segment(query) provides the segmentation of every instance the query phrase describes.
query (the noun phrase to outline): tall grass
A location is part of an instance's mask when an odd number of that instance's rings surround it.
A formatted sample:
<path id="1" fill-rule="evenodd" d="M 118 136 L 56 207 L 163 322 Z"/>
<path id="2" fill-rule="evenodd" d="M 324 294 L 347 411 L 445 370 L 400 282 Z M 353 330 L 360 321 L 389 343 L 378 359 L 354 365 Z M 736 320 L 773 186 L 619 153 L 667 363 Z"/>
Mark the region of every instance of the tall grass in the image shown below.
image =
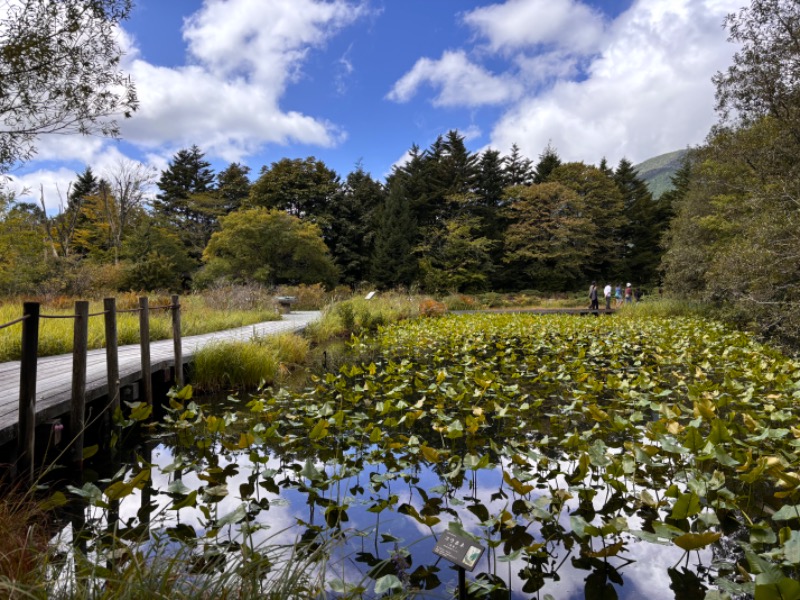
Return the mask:
<path id="1" fill-rule="evenodd" d="M 664 318 L 686 316 L 702 317 L 707 318 L 711 317 L 710 307 L 701 303 L 685 300 L 666 297 L 662 298 L 647 298 L 643 301 L 623 304 L 614 317 L 626 319 L 645 317 L 659 317 Z"/>
<path id="2" fill-rule="evenodd" d="M 32 492 L 8 485 L 8 481 L 1 484 L 4 491 L 0 496 L 0 597 L 12 599 L 23 598 L 45 598 L 44 594 L 34 594 L 39 587 L 41 573 L 38 567 L 47 551 L 48 543 L 47 527 L 48 517 L 47 512 L 42 505 L 33 498 Z"/>
<path id="3" fill-rule="evenodd" d="M 194 335 L 235 328 L 261 322 L 281 319 L 272 303 L 271 296 L 268 304 L 248 307 L 215 304 L 213 297 L 209 302 L 203 295 L 188 295 L 180 298 L 182 336 Z M 43 317 L 40 321 L 39 356 L 46 356 L 71 353 L 74 333 L 74 320 L 69 318 L 48 319 Z M 121 311 L 138 309 L 138 300 L 131 293 L 117 298 L 118 319 L 117 324 L 119 345 L 139 343 L 139 313 Z M 172 333 L 172 318 L 170 309 L 160 309 L 170 304 L 169 298 L 159 297 L 150 300 L 150 339 L 154 341 L 171 338 Z M 21 355 L 21 325 L 15 325 L 0 330 L 0 362 L 18 360 Z M 104 320 L 101 315 L 89 318 L 89 349 L 103 348 L 105 344 Z M 56 299 L 50 303 L 42 305 L 40 314 L 58 316 L 74 315 L 74 300 Z M 22 302 L 7 301 L 0 305 L 0 324 L 13 321 L 22 316 Z M 102 300 L 90 301 L 89 314 L 100 313 L 104 310 Z"/>
<path id="4" fill-rule="evenodd" d="M 321 343 L 337 337 L 348 337 L 352 334 L 358 335 L 363 332 L 376 330 L 380 326 L 404 319 L 419 316 L 422 298 L 396 293 L 389 293 L 379 295 L 369 300 L 360 297 L 327 305 L 323 310 L 320 319 L 310 324 L 305 333 L 314 343 Z"/>
<path id="5" fill-rule="evenodd" d="M 191 379 L 193 386 L 200 390 L 214 392 L 226 389 L 253 389 L 261 385 L 272 385 L 291 373 L 295 368 L 305 363 L 310 350 L 309 341 L 291 332 L 276 335 L 259 337 L 249 341 L 229 341 L 212 343 L 200 349 L 196 354 L 192 369 Z"/>

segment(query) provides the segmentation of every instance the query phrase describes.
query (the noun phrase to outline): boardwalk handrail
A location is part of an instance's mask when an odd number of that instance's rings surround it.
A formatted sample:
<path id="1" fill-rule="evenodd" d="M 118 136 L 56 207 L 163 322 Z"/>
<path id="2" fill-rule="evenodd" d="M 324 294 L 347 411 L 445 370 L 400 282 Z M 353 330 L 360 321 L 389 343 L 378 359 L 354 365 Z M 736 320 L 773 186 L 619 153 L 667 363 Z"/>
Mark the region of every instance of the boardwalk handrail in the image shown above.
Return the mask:
<path id="1" fill-rule="evenodd" d="M 183 384 L 179 296 L 173 294 L 170 305 L 149 307 L 148 297 L 139 297 L 139 308 L 117 312 L 115 298 L 104 298 L 104 311 L 89 313 L 89 301 L 75 301 L 75 314 L 67 315 L 46 315 L 40 313 L 40 303 L 25 302 L 22 317 L 1 326 L 0 329 L 23 321 L 22 340 L 22 356 L 20 370 L 19 423 L 17 433 L 17 474 L 33 480 L 36 407 L 36 375 L 38 359 L 39 323 L 41 319 L 74 319 L 72 385 L 69 436 L 71 440 L 73 464 L 82 467 L 83 435 L 85 427 L 85 406 L 88 347 L 88 322 L 90 317 L 104 316 L 107 372 L 107 403 L 100 411 L 108 426 L 103 428 L 106 443 L 111 429 L 110 415 L 119 407 L 119 393 L 120 387 L 118 362 L 117 317 L 118 312 L 138 312 L 141 354 L 142 390 L 146 402 L 152 405 L 153 399 L 151 376 L 149 310 L 172 310 L 176 381 L 179 385 Z"/>
<path id="2" fill-rule="evenodd" d="M 29 318 L 28 314 L 23 316 L 19 318 L 4 324 L 0 324 L 0 330 L 11 326 L 25 321 L 25 320 Z"/>

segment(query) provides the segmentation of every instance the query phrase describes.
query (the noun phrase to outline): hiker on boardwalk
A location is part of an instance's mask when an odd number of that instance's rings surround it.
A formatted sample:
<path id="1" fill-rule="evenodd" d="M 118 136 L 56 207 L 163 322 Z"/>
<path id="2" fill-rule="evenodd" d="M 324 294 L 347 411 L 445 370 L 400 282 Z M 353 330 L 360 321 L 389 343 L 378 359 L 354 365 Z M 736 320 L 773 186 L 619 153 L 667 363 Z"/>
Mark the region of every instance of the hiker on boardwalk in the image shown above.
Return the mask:
<path id="1" fill-rule="evenodd" d="M 591 310 L 599 310 L 598 296 L 598 292 L 596 282 L 592 281 L 589 291 L 590 307 Z"/>
<path id="2" fill-rule="evenodd" d="M 621 283 L 616 285 L 614 294 L 615 298 L 616 307 L 619 308 L 621 305 L 623 300 L 622 297 L 622 285 Z"/>
<path id="3" fill-rule="evenodd" d="M 632 303 L 633 299 L 633 291 L 632 284 L 628 282 L 624 291 L 625 303 Z"/>
<path id="4" fill-rule="evenodd" d="M 610 283 L 607 283 L 603 290 L 605 301 L 605 308 L 607 311 L 611 309 L 611 303 L 612 287 Z"/>

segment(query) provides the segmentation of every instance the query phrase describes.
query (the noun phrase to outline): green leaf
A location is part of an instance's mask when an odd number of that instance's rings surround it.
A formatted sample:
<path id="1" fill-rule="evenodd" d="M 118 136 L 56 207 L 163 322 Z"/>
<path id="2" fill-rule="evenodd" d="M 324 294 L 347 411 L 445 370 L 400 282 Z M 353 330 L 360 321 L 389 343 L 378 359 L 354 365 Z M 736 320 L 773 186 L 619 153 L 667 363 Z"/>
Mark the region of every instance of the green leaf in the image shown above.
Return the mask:
<path id="1" fill-rule="evenodd" d="M 680 495 L 673 507 L 671 517 L 678 520 L 687 518 L 698 514 L 701 510 L 700 498 L 695 493 L 686 493 Z"/>
<path id="2" fill-rule="evenodd" d="M 184 499 L 178 502 L 174 502 L 170 508 L 173 510 L 178 510 L 189 507 L 193 508 L 197 506 L 197 490 L 192 490 Z"/>
<path id="3" fill-rule="evenodd" d="M 705 547 L 719 540 L 721 536 L 721 533 L 708 531 L 701 533 L 687 533 L 674 538 L 673 541 L 676 545 L 686 551 L 690 551 Z"/>
<path id="4" fill-rule="evenodd" d="M 217 522 L 217 526 L 221 527 L 227 525 L 232 525 L 246 518 L 247 514 L 247 505 L 244 503 L 242 503 L 233 511 L 221 518 Z"/>
<path id="5" fill-rule="evenodd" d="M 313 441 L 317 441 L 322 439 L 327 436 L 328 432 L 328 421 L 325 419 L 320 419 L 315 425 L 312 429 L 309 434 L 309 438 Z"/>
<path id="6" fill-rule="evenodd" d="M 784 521 L 789 520 L 796 519 L 800 518 L 800 505 L 783 505 L 772 517 L 772 519 L 778 521 Z"/>
<path id="7" fill-rule="evenodd" d="M 394 590 L 399 590 L 403 588 L 402 583 L 397 576 L 390 574 L 389 575 L 385 575 L 377 579 L 374 588 L 375 593 L 379 595 Z"/>

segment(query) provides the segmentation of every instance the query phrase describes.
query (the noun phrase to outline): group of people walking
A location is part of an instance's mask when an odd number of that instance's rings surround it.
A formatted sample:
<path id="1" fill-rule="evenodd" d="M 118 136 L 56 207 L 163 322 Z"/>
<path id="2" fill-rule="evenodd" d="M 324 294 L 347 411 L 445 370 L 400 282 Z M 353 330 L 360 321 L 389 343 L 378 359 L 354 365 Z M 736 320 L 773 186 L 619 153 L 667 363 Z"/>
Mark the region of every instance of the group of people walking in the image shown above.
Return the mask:
<path id="1" fill-rule="evenodd" d="M 634 299 L 638 302 L 642 296 L 642 291 L 638 288 L 634 289 L 630 282 L 623 288 L 621 283 L 612 288 L 612 285 L 609 283 L 604 286 L 603 293 L 605 304 L 605 309 L 609 311 L 612 307 L 612 293 L 616 308 L 620 307 L 623 303 L 632 303 Z M 589 290 L 590 308 L 593 310 L 599 310 L 599 291 L 596 282 L 593 281 Z"/>

